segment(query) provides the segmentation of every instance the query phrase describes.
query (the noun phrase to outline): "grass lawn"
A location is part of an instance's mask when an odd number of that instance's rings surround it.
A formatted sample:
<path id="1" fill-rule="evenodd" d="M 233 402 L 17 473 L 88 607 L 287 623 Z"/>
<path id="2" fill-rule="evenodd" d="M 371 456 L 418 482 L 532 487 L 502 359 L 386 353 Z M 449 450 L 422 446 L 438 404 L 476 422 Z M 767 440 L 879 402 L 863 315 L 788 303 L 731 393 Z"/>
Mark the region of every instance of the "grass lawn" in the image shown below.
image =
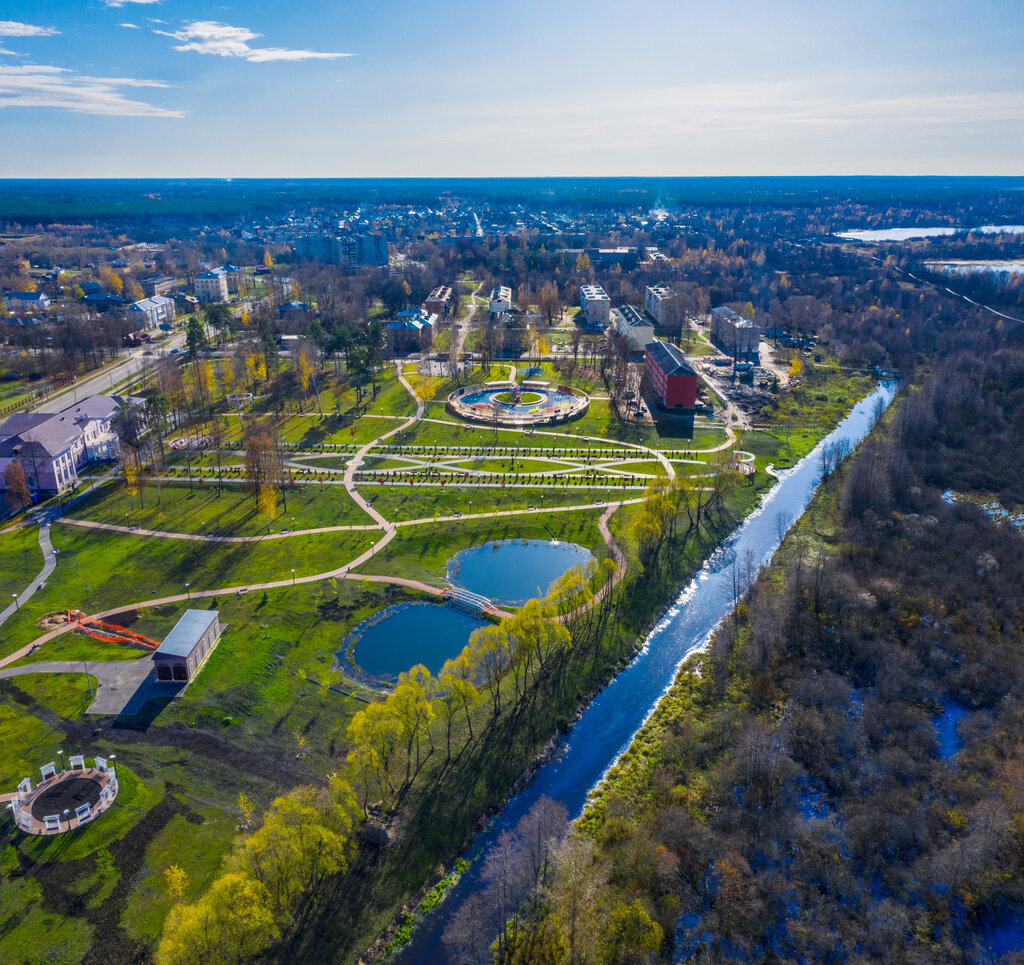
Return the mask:
<path id="1" fill-rule="evenodd" d="M 34 621 L 48 612 L 75 607 L 90 613 L 148 599 L 185 592 L 186 581 L 193 591 L 287 579 L 293 567 L 299 576 L 317 573 L 341 566 L 361 553 L 380 534 L 372 532 L 322 534 L 241 544 L 219 544 L 114 534 L 66 525 L 54 525 L 51 538 L 60 551 L 57 579 L 52 579 L 5 626 L 0 652 L 7 654 L 40 635 Z M 159 640 L 171 627 L 162 621 L 140 618 L 132 629 Z M 83 640 L 78 646 L 94 651 L 90 659 L 104 658 L 112 645 Z M 54 650 L 48 644 L 31 656 L 35 659 L 53 659 Z"/>
<path id="2" fill-rule="evenodd" d="M 428 581 L 444 578 L 447 560 L 460 550 L 490 541 L 510 539 L 553 539 L 575 543 L 589 549 L 599 561 L 609 553 L 597 526 L 602 510 L 529 515 L 480 520 L 467 520 L 402 528 L 384 550 L 361 567 L 360 572 L 398 574 Z"/>
<path id="3" fill-rule="evenodd" d="M 0 535 L 0 560 L 4 561 L 0 569 L 0 609 L 5 608 L 11 601 L 12 593 L 23 591 L 43 567 L 43 556 L 38 543 L 39 531 L 37 526 L 28 526 Z"/>
<path id="4" fill-rule="evenodd" d="M 523 509 L 533 507 L 582 505 L 636 498 L 641 494 L 635 490 L 623 490 L 621 486 L 577 487 L 561 490 L 548 490 L 536 488 L 503 488 L 499 486 L 461 489 L 457 486 L 432 488 L 366 486 L 362 488 L 363 494 L 373 501 L 374 507 L 389 520 L 398 521 L 453 515 L 460 512 L 469 515 L 482 512 Z"/>
<path id="5" fill-rule="evenodd" d="M 108 485 L 87 496 L 70 514 L 76 518 L 113 524 L 137 526 L 141 528 L 213 536 L 258 536 L 267 533 L 267 518 L 259 513 L 254 500 L 240 483 L 230 483 L 219 493 L 214 483 L 189 490 L 188 485 L 162 484 L 159 504 L 155 484 L 150 483 L 145 490 L 146 507 L 140 508 L 137 496 L 133 510 L 131 500 L 120 485 Z M 277 500 L 277 513 L 270 523 L 271 534 L 287 530 L 346 525 L 367 525 L 373 522 L 340 485 L 303 484 L 286 488 L 287 512 L 281 499 Z"/>

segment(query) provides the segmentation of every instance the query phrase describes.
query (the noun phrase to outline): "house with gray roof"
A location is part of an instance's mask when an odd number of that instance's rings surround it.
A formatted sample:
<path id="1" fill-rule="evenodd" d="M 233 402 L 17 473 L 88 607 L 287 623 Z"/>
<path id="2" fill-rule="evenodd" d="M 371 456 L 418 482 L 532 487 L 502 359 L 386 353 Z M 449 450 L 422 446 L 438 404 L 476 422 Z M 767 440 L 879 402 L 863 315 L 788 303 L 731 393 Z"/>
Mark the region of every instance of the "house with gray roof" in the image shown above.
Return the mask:
<path id="1" fill-rule="evenodd" d="M 0 489 L 5 488 L 4 475 L 11 462 L 19 462 L 25 471 L 29 487 L 34 491 L 46 493 L 60 492 L 75 484 L 80 469 L 90 462 L 112 459 L 117 455 L 117 437 L 110 426 L 119 406 L 129 397 L 115 396 L 92 396 L 57 413 L 16 413 L 0 423 Z"/>
<path id="2" fill-rule="evenodd" d="M 155 680 L 163 682 L 182 681 L 189 682 L 195 677 L 218 642 L 224 628 L 219 620 L 219 611 L 211 610 L 190 609 L 185 612 L 153 655 L 154 669 L 153 675 Z"/>

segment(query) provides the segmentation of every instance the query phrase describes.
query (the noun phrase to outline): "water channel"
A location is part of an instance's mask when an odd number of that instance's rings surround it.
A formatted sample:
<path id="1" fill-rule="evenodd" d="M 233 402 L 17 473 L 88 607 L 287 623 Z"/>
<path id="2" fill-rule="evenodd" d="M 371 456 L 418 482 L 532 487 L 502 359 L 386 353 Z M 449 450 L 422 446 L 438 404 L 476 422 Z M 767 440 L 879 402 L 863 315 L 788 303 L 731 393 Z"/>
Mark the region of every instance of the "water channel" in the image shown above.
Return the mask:
<path id="1" fill-rule="evenodd" d="M 649 634 L 638 657 L 597 696 L 565 739 L 559 752 L 505 808 L 476 839 L 466 857 L 472 862 L 441 906 L 426 916 L 396 960 L 404 964 L 446 965 L 449 961 L 441 938 L 446 924 L 461 904 L 478 886 L 482 859 L 502 831 L 513 827 L 542 795 L 563 802 L 572 818 L 581 814 L 588 795 L 624 751 L 671 684 L 682 661 L 706 643 L 717 624 L 732 609 L 735 576 L 729 560 L 753 559 L 758 566 L 767 563 L 779 545 L 779 519 L 795 520 L 805 510 L 820 481 L 820 447 L 844 438 L 854 445 L 871 429 L 877 403 L 891 403 L 895 387 L 885 384 L 866 397 L 815 450 L 784 474 L 756 511 L 738 527 L 696 577 L 680 593 L 671 609 Z M 736 567 L 741 590 L 745 592 L 745 567 Z"/>

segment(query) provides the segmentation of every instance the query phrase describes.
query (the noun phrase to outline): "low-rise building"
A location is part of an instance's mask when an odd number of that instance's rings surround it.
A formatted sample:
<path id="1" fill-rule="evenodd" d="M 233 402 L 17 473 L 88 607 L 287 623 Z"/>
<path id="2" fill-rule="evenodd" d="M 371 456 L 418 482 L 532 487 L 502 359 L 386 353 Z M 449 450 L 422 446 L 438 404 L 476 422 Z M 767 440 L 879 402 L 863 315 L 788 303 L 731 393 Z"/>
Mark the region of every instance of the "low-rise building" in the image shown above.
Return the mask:
<path id="1" fill-rule="evenodd" d="M 175 318 L 175 304 L 172 298 L 161 296 L 156 296 L 138 301 L 129 306 L 126 311 L 126 318 L 132 323 L 135 330 L 148 329 L 154 329 L 163 324 L 172 325 Z"/>
<path id="2" fill-rule="evenodd" d="M 511 288 L 507 286 L 497 286 L 492 289 L 489 301 L 489 311 L 491 315 L 496 315 L 501 312 L 509 310 L 512 306 L 512 295 Z"/>
<path id="3" fill-rule="evenodd" d="M 229 294 L 227 277 L 223 271 L 218 268 L 202 273 L 195 278 L 195 294 L 200 302 L 222 302 L 228 300 Z"/>
<path id="4" fill-rule="evenodd" d="M 645 314 L 635 307 L 626 305 L 612 309 L 610 328 L 613 334 L 623 338 L 631 352 L 643 352 L 646 345 L 654 340 L 654 327 Z"/>
<path id="5" fill-rule="evenodd" d="M 390 348 L 393 354 L 405 354 L 429 349 L 432 343 L 438 316 L 423 309 L 410 309 L 398 313 L 394 319 L 386 325 L 386 330 Z"/>
<path id="6" fill-rule="evenodd" d="M 610 319 L 610 299 L 601 286 L 593 285 L 585 285 L 580 287 L 580 302 L 583 313 L 585 325 L 589 328 L 602 329 L 608 326 Z"/>
<path id="7" fill-rule="evenodd" d="M 698 377 L 694 369 L 690 366 L 681 350 L 672 344 L 659 341 L 652 341 L 645 346 L 645 378 L 658 399 L 658 403 L 662 408 L 679 410 L 695 408 L 698 385 Z"/>
<path id="8" fill-rule="evenodd" d="M 23 311 L 28 310 L 45 311 L 49 309 L 51 302 L 49 296 L 42 292 L 12 292 L 5 297 L 5 308 L 10 311 Z"/>
<path id="9" fill-rule="evenodd" d="M 188 682 L 194 679 L 217 644 L 223 632 L 223 627 L 219 620 L 219 611 L 188 609 L 153 654 L 154 679 L 163 682 Z"/>
<path id="10" fill-rule="evenodd" d="M 309 303 L 293 300 L 278 307 L 279 318 L 283 319 L 288 318 L 303 318 L 309 315 L 313 311 Z"/>
<path id="11" fill-rule="evenodd" d="M 0 423 L 0 488 L 5 488 L 4 475 L 11 462 L 19 462 L 25 472 L 29 488 L 38 492 L 60 492 L 74 484 L 78 477 L 78 471 L 89 462 L 116 458 L 118 447 L 117 435 L 111 429 L 112 420 L 118 408 L 126 399 L 120 396 L 92 396 L 56 414 L 35 412 L 17 413 Z"/>
<path id="12" fill-rule="evenodd" d="M 757 360 L 760 335 L 760 331 L 754 322 L 743 317 L 730 308 L 722 306 L 711 311 L 710 335 L 711 341 L 724 352 L 728 353 L 736 359 Z"/>
<path id="13" fill-rule="evenodd" d="M 672 289 L 665 285 L 658 284 L 645 287 L 644 310 L 660 325 L 665 323 L 664 315 L 667 303 L 675 296 Z"/>
<path id="14" fill-rule="evenodd" d="M 141 284 L 146 297 L 164 296 L 169 294 L 173 291 L 177 284 L 176 278 L 168 275 L 161 274 L 152 276 L 142 279 Z"/>
<path id="15" fill-rule="evenodd" d="M 423 306 L 425 310 L 436 315 L 442 320 L 447 319 L 451 309 L 453 301 L 453 291 L 451 287 L 447 286 L 439 286 L 433 290 L 425 301 Z"/>

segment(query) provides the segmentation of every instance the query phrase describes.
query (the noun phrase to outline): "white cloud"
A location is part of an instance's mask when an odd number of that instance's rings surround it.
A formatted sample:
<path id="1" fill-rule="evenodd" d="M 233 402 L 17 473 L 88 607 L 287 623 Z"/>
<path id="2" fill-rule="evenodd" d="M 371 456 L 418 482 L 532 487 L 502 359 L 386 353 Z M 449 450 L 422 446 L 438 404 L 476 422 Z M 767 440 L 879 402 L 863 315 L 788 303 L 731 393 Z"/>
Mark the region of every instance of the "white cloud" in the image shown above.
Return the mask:
<path id="1" fill-rule="evenodd" d="M 120 88 L 166 88 L 163 82 L 130 78 L 109 78 L 80 75 L 64 68 L 41 65 L 24 65 L 13 67 L 0 65 L 0 107 L 60 108 L 79 113 L 132 117 L 148 116 L 167 117 L 183 117 L 185 112 L 166 109 L 126 97 Z"/>
<path id="2" fill-rule="evenodd" d="M 244 27 L 238 27 L 211 21 L 194 21 L 177 31 L 153 31 L 161 35 L 170 37 L 181 42 L 173 49 L 184 52 L 188 51 L 225 57 L 237 57 L 256 63 L 275 61 L 300 61 L 314 59 L 336 59 L 352 55 L 344 53 L 324 52 L 273 47 L 263 48 L 250 48 L 249 43 L 262 35 Z"/>
<path id="3" fill-rule="evenodd" d="M 114 8 L 122 7 L 126 4 L 155 4 L 161 2 L 161 0 L 101 0 L 106 6 Z"/>
<path id="4" fill-rule="evenodd" d="M 12 21 L 0 21 L 0 36 L 16 37 L 49 36 L 55 35 L 61 32 L 53 28 L 34 25 Z"/>
<path id="5" fill-rule="evenodd" d="M 131 23 L 125 22 L 117 25 L 123 28 L 138 30 L 142 28 L 139 25 Z"/>

